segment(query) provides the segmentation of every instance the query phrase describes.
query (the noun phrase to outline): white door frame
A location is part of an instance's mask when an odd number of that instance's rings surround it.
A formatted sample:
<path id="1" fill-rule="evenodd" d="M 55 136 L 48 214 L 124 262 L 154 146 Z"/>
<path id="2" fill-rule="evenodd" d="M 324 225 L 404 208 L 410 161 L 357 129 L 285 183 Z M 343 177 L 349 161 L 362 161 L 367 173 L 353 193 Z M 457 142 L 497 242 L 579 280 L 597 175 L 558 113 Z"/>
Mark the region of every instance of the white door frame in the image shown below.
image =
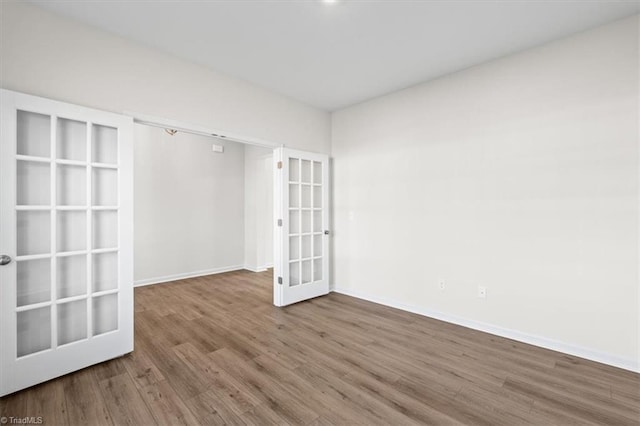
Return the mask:
<path id="1" fill-rule="evenodd" d="M 160 117 L 128 111 L 126 111 L 122 114 L 132 117 L 135 123 L 168 129 L 172 129 L 183 132 L 225 140 L 272 149 L 284 147 L 284 144 L 280 144 L 265 140 L 237 134 L 232 132 L 227 132 L 219 129 L 211 128 L 187 122 Z"/>

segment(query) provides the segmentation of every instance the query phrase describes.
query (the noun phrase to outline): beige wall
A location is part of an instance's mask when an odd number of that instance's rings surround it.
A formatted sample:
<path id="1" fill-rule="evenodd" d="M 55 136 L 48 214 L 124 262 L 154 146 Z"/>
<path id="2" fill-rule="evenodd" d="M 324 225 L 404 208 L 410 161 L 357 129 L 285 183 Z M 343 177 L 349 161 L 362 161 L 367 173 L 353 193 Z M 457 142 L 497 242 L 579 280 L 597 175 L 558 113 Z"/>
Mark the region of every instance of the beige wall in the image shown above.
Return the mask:
<path id="1" fill-rule="evenodd" d="M 334 282 L 339 290 L 631 368 L 638 368 L 638 117 L 638 16 L 615 23 L 333 113 L 332 155 L 334 159 Z M 477 298 L 477 286 L 487 286 L 487 299 Z M 447 281 L 445 291 L 439 290 L 439 279 Z"/>

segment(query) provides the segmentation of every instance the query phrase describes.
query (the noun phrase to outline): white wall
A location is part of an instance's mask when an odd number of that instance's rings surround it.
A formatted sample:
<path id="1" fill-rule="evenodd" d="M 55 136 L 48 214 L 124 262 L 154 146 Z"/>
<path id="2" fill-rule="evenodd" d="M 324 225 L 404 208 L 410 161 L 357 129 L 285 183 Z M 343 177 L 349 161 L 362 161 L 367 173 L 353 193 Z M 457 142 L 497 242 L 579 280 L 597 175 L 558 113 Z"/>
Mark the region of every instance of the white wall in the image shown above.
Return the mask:
<path id="1" fill-rule="evenodd" d="M 486 329 L 631 368 L 638 368 L 638 114 L 638 16 L 470 69 L 334 113 L 332 149 L 334 160 L 334 283 L 339 290 Z M 476 298 L 478 284 L 487 287 L 487 299 Z M 439 291 L 438 279 L 446 279 L 446 290 Z"/>
<path id="2" fill-rule="evenodd" d="M 216 140 L 211 138 L 181 133 L 171 136 L 162 129 L 141 125 L 134 125 L 134 168 L 134 272 L 136 284 L 154 283 L 189 276 L 243 268 L 244 257 L 244 145 L 236 143 Z M 211 152 L 213 143 L 225 146 L 223 154 Z"/>
<path id="3" fill-rule="evenodd" d="M 563 344 L 629 365 L 638 359 L 638 38 L 637 17 L 459 73 L 335 113 L 333 127 L 335 283 L 345 291 L 411 306 L 420 310 L 499 327 Z M 329 114 L 240 81 L 50 13 L 23 2 L 1 2 L 0 7 L 0 87 L 116 112 L 131 111 L 174 119 L 285 144 L 300 149 L 329 153 L 331 129 Z M 485 301 L 474 297 L 478 283 L 489 287 Z M 436 288 L 440 277 L 448 281 L 444 293 Z M 144 208 L 136 204 L 137 229 Z M 136 276 L 147 274 L 140 263 Z"/>
<path id="4" fill-rule="evenodd" d="M 11 2 L 1 1 L 0 9 L 0 87 L 119 113 L 128 111 L 172 119 L 286 145 L 295 148 L 328 153 L 330 142 L 330 114 L 324 112 L 237 79 L 226 76 L 99 30 L 53 14 L 24 2 Z"/>
<path id="5" fill-rule="evenodd" d="M 254 271 L 262 271 L 273 266 L 273 156 L 273 150 L 247 145 L 245 145 L 245 219 L 244 262 L 245 268 Z"/>
<path id="6" fill-rule="evenodd" d="M 0 2 L 0 87 L 119 113 L 128 111 L 171 119 L 311 151 L 328 153 L 330 146 L 330 114 L 234 78 L 229 77 L 51 13 L 24 2 Z M 244 264 L 243 225 L 238 229 L 237 221 L 243 217 L 244 205 L 233 207 L 231 222 L 223 225 L 237 232 L 222 253 L 210 238 L 223 236 L 210 217 L 212 198 L 200 198 L 196 190 L 180 191 L 178 177 L 191 182 L 200 191 L 218 196 L 223 190 L 207 180 L 214 177 L 206 162 L 218 158 L 197 143 L 183 151 L 170 144 L 163 150 L 157 150 L 164 142 L 148 135 L 149 139 L 136 144 L 136 214 L 135 218 L 136 262 L 136 282 L 147 282 L 170 276 L 176 276 Z M 174 201 L 190 203 L 191 217 L 188 223 L 181 221 L 182 211 L 170 207 Z M 176 158 L 194 162 L 194 169 L 172 177 L 165 170 L 183 170 L 185 164 L 175 162 Z M 196 219 L 204 221 L 203 229 L 197 230 L 192 221 Z M 234 157 L 236 152 L 231 148 L 224 158 Z M 264 249 L 264 258 L 268 260 L 268 249 Z M 165 188 L 157 183 L 164 182 L 170 186 Z M 162 258 L 163 252 L 174 256 Z M 178 134 L 175 138 L 190 137 Z M 139 127 L 136 136 L 142 136 Z M 261 247 L 269 243 L 262 241 Z"/>

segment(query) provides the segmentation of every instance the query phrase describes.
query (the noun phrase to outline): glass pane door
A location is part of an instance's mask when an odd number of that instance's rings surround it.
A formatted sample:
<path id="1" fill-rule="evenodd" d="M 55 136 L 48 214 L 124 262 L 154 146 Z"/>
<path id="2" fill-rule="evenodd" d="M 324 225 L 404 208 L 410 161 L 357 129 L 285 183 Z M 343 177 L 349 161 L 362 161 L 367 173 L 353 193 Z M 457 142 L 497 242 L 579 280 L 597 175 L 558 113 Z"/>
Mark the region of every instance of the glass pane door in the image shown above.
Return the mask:
<path id="1" fill-rule="evenodd" d="M 0 123 L 3 137 L 0 141 L 0 176 L 5 184 L 0 189 L 0 254 L 11 261 L 0 264 L 0 332 L 0 396 L 126 353 L 133 349 L 132 192 L 132 118 L 0 89 Z"/>
<path id="2" fill-rule="evenodd" d="M 327 207 L 328 193 L 328 157 L 323 155 L 283 149 L 278 152 L 282 159 L 282 176 L 280 180 L 281 197 L 276 201 L 276 205 L 283 205 L 282 213 L 284 217 L 282 233 L 282 270 L 276 272 L 281 278 L 283 288 L 280 302 L 275 298 L 276 305 L 284 305 L 328 293 L 327 261 L 328 255 L 328 211 Z"/>

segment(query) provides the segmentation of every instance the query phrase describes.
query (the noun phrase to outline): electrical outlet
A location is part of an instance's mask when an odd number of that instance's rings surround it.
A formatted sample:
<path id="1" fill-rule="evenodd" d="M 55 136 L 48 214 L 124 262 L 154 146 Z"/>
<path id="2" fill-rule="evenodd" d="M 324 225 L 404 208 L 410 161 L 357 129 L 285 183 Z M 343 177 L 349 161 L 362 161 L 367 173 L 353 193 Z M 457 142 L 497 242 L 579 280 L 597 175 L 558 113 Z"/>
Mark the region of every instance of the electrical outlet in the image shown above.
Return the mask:
<path id="1" fill-rule="evenodd" d="M 486 296 L 487 290 L 485 286 L 478 286 L 478 290 L 477 297 L 480 298 L 486 298 Z"/>
<path id="2" fill-rule="evenodd" d="M 442 280 L 439 280 L 439 289 L 442 291 L 444 291 L 446 286 L 446 283 L 444 279 L 440 279 Z"/>

